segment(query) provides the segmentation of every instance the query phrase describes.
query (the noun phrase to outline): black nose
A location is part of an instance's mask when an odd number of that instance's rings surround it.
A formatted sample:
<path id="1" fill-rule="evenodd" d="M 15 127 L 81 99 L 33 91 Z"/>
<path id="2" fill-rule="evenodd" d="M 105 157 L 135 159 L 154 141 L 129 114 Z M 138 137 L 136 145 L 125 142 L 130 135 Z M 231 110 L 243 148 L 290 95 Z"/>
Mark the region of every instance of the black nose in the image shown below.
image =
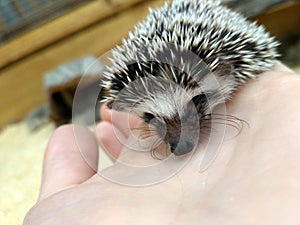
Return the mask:
<path id="1" fill-rule="evenodd" d="M 194 147 L 194 143 L 190 140 L 179 139 L 181 140 L 179 141 L 171 141 L 170 144 L 171 152 L 175 154 L 177 156 L 185 154 L 191 151 Z"/>

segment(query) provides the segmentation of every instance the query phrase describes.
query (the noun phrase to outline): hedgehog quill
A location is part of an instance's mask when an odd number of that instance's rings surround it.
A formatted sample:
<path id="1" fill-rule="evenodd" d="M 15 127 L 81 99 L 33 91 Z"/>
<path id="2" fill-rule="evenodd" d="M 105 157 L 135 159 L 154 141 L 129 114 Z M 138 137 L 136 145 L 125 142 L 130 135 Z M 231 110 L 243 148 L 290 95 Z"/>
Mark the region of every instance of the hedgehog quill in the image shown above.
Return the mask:
<path id="1" fill-rule="evenodd" d="M 123 40 L 121 45 L 112 50 L 111 65 L 107 67 L 102 84 L 104 92 L 104 100 L 108 107 L 118 111 L 132 112 L 154 127 L 157 133 L 170 147 L 171 152 L 177 155 L 182 155 L 192 151 L 197 144 L 194 137 L 199 135 L 195 127 L 199 127 L 201 132 L 204 122 L 209 120 L 212 109 L 217 105 L 230 99 L 235 90 L 245 83 L 250 78 L 254 78 L 259 74 L 269 70 L 273 67 L 278 56 L 276 49 L 279 43 L 266 32 L 264 28 L 246 20 L 243 16 L 223 6 L 219 1 L 209 0 L 175 0 L 171 3 L 165 3 L 163 7 L 150 11 L 146 19 L 137 25 L 133 32 L 129 32 L 128 38 Z"/>

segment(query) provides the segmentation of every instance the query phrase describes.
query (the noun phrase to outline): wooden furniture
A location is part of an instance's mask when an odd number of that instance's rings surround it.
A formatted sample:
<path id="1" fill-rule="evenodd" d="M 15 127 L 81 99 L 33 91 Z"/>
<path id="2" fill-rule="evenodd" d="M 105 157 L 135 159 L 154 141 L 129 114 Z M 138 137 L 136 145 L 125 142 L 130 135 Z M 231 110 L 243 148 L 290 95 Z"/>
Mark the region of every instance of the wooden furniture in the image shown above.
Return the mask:
<path id="1" fill-rule="evenodd" d="M 9 123 L 17 121 L 23 118 L 28 112 L 42 104 L 47 102 L 47 98 L 46 93 L 43 87 L 43 76 L 45 72 L 52 70 L 61 64 L 71 60 L 92 54 L 99 57 L 120 42 L 122 37 L 126 37 L 129 30 L 147 14 L 149 6 L 156 7 L 163 4 L 164 0 L 94 0 L 42 26 L 19 37 L 14 39 L 0 47 L 0 128 Z M 288 33 L 294 33 L 299 36 L 300 8 L 300 1 L 298 0 L 273 8 L 262 14 L 256 17 L 261 24 L 265 24 L 267 28 L 273 35 L 284 36 Z M 235 0 L 227 2 L 238 2 L 241 0 Z"/>
<path id="2" fill-rule="evenodd" d="M 100 56 L 120 42 L 122 37 L 126 37 L 128 30 L 133 28 L 134 24 L 144 18 L 148 11 L 149 6 L 155 7 L 162 4 L 163 0 L 97 0 L 89 3 L 48 23 L 13 40 L 0 47 L 0 128 L 9 123 L 17 121 L 21 119 L 31 110 L 47 101 L 47 97 L 43 87 L 43 76 L 45 72 L 53 69 L 63 63 L 73 59 L 80 58 L 89 54 Z"/>

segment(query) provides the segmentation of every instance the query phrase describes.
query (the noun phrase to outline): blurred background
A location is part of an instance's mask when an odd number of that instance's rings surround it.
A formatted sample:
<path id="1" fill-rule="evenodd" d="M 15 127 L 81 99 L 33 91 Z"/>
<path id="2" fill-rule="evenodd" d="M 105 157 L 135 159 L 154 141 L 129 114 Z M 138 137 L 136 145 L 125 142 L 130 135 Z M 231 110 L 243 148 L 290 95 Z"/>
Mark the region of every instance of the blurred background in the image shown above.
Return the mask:
<path id="1" fill-rule="evenodd" d="M 116 45 L 120 43 L 122 38 L 127 36 L 127 32 L 136 24 L 146 16 L 149 7 L 154 8 L 163 4 L 164 0 L 0 0 L 0 224 L 21 224 L 25 214 L 34 203 L 37 197 L 40 179 L 43 154 L 48 140 L 56 126 L 70 122 L 75 90 L 82 75 L 88 73 L 98 78 L 103 68 L 102 62 L 96 63 L 92 69 L 88 66 Z M 281 41 L 280 51 L 282 61 L 300 73 L 300 0 L 223 0 L 223 3 L 240 12 L 250 19 L 264 25 L 271 34 Z M 98 80 L 93 78 L 82 87 L 89 90 L 97 88 Z"/>

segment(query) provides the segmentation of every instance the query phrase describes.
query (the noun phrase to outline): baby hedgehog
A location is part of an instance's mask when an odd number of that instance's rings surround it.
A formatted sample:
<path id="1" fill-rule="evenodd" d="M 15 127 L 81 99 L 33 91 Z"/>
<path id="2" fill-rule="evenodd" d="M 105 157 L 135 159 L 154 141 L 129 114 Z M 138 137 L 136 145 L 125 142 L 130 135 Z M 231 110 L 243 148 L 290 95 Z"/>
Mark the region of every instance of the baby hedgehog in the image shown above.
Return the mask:
<path id="1" fill-rule="evenodd" d="M 129 33 L 128 38 L 122 40 L 122 46 L 117 46 L 112 52 L 111 65 L 107 66 L 102 83 L 104 98 L 102 102 L 106 102 L 108 107 L 118 111 L 132 112 L 141 118 L 153 128 L 161 139 L 170 145 L 170 150 L 176 155 L 182 155 L 193 150 L 198 143 L 199 133 L 203 127 L 204 122 L 209 120 L 213 107 L 229 99 L 233 92 L 249 78 L 255 78 L 258 74 L 271 69 L 277 56 L 276 48 L 278 44 L 262 27 L 248 21 L 241 15 L 232 11 L 214 0 L 175 0 L 171 3 L 165 3 L 163 7 L 151 11 L 146 19 L 135 27 L 134 31 Z"/>

